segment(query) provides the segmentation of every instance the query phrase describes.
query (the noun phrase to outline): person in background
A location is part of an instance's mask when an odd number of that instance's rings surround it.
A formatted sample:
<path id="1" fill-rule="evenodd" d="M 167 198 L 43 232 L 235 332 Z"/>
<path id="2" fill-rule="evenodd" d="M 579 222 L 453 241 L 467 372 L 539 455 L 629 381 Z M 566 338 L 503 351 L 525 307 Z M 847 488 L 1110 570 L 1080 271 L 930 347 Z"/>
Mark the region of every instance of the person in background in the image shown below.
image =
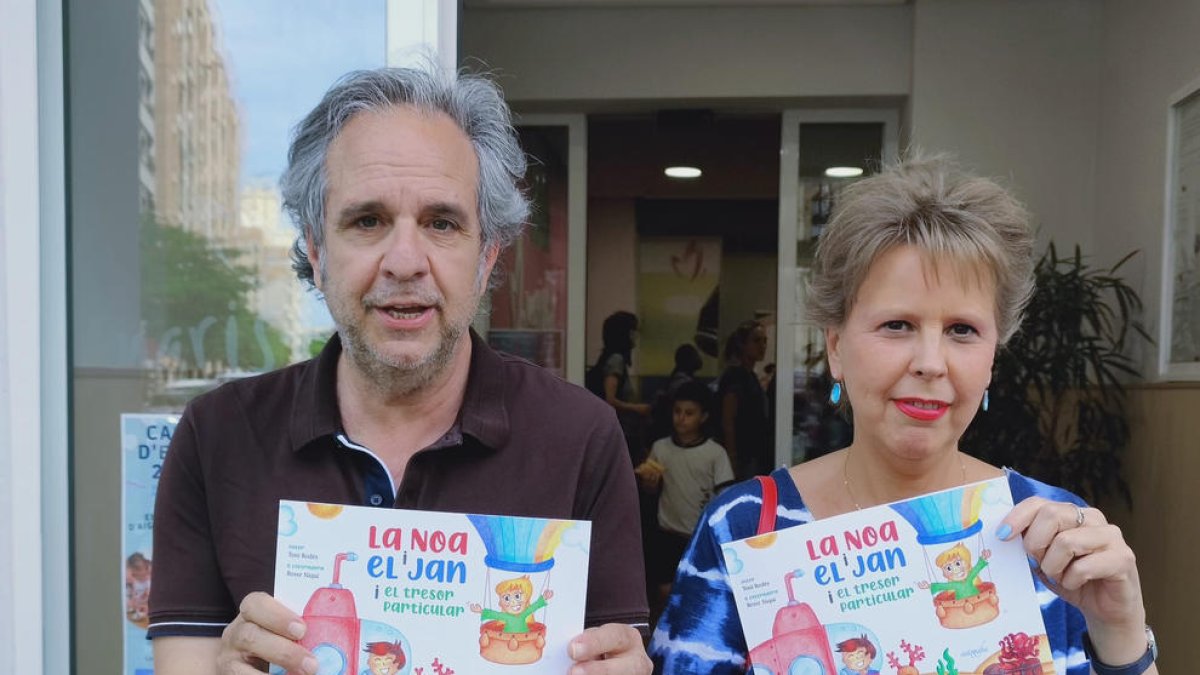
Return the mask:
<path id="1" fill-rule="evenodd" d="M 695 375 L 703 366 L 702 356 L 694 345 L 684 343 L 678 346 L 674 355 L 674 367 L 667 381 L 657 392 L 652 406 L 649 439 L 651 443 L 671 435 L 673 428 L 673 404 L 675 393 L 685 383 L 695 381 Z"/>
<path id="2" fill-rule="evenodd" d="M 943 159 L 909 161 L 847 187 L 835 216 L 819 240 L 809 292 L 809 319 L 824 328 L 828 362 L 834 385 L 830 398 L 853 416 L 853 440 L 848 447 L 770 475 L 779 496 L 773 524 L 781 529 L 987 479 L 1006 478 L 1016 504 L 994 532 L 1003 541 L 1022 534 L 1057 673 L 1064 675 L 1156 675 L 1156 646 L 1148 628 L 1135 557 L 1118 528 L 1072 493 L 960 453 L 958 441 L 976 414 L 986 414 L 995 354 L 1019 327 L 1023 309 L 1033 291 L 1033 236 L 1024 207 L 994 182 L 962 173 Z M 652 637 L 650 650 L 656 673 L 746 673 L 748 651 L 721 553 L 721 544 L 757 534 L 763 500 L 759 481 L 747 481 L 724 490 L 708 507 L 681 562 L 672 595 Z"/>
<path id="3" fill-rule="evenodd" d="M 724 351 L 726 368 L 719 378 L 718 397 L 720 408 L 720 439 L 728 453 L 737 478 L 741 480 L 770 472 L 773 466 L 774 452 L 770 442 L 771 432 L 767 396 L 754 370 L 754 365 L 765 357 L 767 337 L 763 324 L 756 321 L 747 321 L 738 326 L 728 338 Z"/>
<path id="4" fill-rule="evenodd" d="M 501 252 L 520 236 L 530 210 L 519 185 L 527 165 L 500 90 L 486 78 L 405 67 L 354 72 L 337 81 L 295 130 L 281 187 L 284 205 L 299 231 L 292 253 L 297 276 L 320 291 L 338 330 L 315 359 L 224 385 L 191 401 L 179 421 L 161 475 L 155 510 L 155 581 L 150 592 L 150 626 L 156 675 L 252 675 L 271 662 L 303 675 L 316 675 L 317 657 L 297 643 L 308 629 L 302 618 L 269 594 L 273 588 L 279 499 L 375 507 L 591 520 L 592 541 L 583 632 L 567 644 L 574 675 L 645 674 L 650 668 L 637 627 L 648 620 L 635 528 L 637 489 L 615 414 L 591 394 L 528 362 L 494 351 L 470 328 Z"/>
<path id="5" fill-rule="evenodd" d="M 637 465 L 644 456 L 643 441 L 643 431 L 651 411 L 651 405 L 635 401 L 637 397 L 629 373 L 632 363 L 631 352 L 635 345 L 638 322 L 636 315 L 626 311 L 617 311 L 606 318 L 602 327 L 603 348 L 589 375 L 601 387 L 597 392 L 616 411 L 633 464 Z"/>
<path id="6" fill-rule="evenodd" d="M 705 385 L 692 381 L 681 384 L 673 396 L 673 434 L 655 442 L 647 459 L 635 471 L 643 488 L 649 491 L 661 491 L 657 508 L 658 554 L 647 574 L 657 583 L 659 608 L 668 595 L 675 571 L 703 509 L 715 494 L 734 480 L 733 473 L 725 450 L 704 432 L 711 405 L 711 393 Z"/>

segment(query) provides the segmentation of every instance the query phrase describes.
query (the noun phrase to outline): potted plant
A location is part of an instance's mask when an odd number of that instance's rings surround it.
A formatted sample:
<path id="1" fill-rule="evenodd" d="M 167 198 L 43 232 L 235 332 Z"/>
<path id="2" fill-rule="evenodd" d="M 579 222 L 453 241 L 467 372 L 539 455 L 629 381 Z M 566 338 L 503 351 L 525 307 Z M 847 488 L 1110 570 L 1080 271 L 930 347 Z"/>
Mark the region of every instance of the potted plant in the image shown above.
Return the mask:
<path id="1" fill-rule="evenodd" d="M 1139 338 L 1153 342 L 1137 318 L 1142 306 L 1139 296 L 1117 273 L 1138 251 L 1131 252 L 1106 271 L 1089 266 L 1077 245 L 1072 257 L 1060 258 L 1053 243 L 1035 266 L 1036 288 L 1021 329 L 997 355 L 989 395 L 989 411 L 978 414 L 962 440 L 962 450 L 996 465 L 1008 466 L 1040 480 L 1067 488 L 1092 501 L 1117 492 L 1130 504 L 1129 487 L 1120 475 L 1121 455 L 1131 436 L 1125 412 L 1125 381 L 1140 374 L 1128 352 L 1129 342 Z"/>

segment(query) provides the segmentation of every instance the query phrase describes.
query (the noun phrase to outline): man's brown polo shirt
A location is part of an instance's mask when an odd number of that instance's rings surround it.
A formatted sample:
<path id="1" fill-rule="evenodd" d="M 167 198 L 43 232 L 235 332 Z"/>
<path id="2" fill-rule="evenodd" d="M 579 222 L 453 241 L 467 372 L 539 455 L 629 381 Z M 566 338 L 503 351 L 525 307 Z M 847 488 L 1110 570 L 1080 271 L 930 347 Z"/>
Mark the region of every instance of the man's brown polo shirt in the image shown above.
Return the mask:
<path id="1" fill-rule="evenodd" d="M 241 600 L 252 591 L 272 592 L 279 499 L 444 511 L 591 520 L 592 534 L 586 625 L 618 622 L 635 624 L 647 622 L 636 489 L 623 437 L 612 408 L 587 391 L 563 381 L 527 361 L 495 352 L 472 332 L 472 358 L 464 401 L 457 423 L 439 442 L 413 455 L 394 494 L 386 467 L 342 432 L 336 398 L 335 373 L 342 346 L 335 335 L 316 359 L 252 378 L 229 383 L 190 402 L 177 426 L 163 470 L 156 500 L 149 637 L 178 635 L 217 636 L 235 616 Z"/>

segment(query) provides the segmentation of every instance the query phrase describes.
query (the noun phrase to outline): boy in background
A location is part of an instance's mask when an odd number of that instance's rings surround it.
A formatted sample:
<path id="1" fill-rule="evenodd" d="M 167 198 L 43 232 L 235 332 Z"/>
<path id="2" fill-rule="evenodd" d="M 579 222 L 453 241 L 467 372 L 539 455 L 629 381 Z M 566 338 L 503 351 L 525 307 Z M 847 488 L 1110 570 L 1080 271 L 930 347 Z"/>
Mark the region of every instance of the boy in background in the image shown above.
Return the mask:
<path id="1" fill-rule="evenodd" d="M 634 470 L 643 488 L 650 491 L 661 489 L 657 519 L 661 531 L 655 568 L 648 571 L 648 575 L 658 581 L 661 596 L 655 604 L 659 605 L 669 594 L 675 570 L 687 546 L 703 509 L 716 492 L 735 480 L 726 450 L 705 433 L 705 424 L 708 419 L 712 393 L 703 383 L 691 381 L 682 384 L 674 393 L 672 408 L 673 434 L 655 442 L 647 460 Z"/>

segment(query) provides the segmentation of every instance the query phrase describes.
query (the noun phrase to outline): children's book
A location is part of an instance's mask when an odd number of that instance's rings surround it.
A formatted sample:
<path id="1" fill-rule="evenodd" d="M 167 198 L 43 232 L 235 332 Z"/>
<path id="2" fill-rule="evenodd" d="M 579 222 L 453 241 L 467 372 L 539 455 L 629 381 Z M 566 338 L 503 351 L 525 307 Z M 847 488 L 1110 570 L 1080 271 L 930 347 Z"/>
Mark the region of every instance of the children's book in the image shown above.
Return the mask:
<path id="1" fill-rule="evenodd" d="M 586 521 L 382 509 L 281 500 L 275 572 L 275 596 L 303 617 L 308 629 L 300 643 L 317 657 L 320 675 L 457 675 L 567 672 L 571 664 L 567 651 L 568 642 L 583 630 L 591 527 Z"/>
<path id="2" fill-rule="evenodd" d="M 1014 505 L 1005 477 L 871 508 L 725 544 L 723 554 L 756 675 L 1050 675 L 1055 671 L 1027 558 L 1019 537 L 1002 542 L 993 533 Z"/>

